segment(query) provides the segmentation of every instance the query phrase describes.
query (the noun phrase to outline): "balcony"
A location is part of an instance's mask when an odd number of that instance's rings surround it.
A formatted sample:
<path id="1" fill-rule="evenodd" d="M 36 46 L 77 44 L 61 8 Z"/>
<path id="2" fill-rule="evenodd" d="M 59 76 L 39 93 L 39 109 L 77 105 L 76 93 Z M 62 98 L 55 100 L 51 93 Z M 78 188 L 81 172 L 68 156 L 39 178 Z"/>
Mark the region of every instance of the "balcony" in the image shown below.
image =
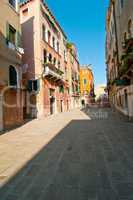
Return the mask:
<path id="1" fill-rule="evenodd" d="M 133 51 L 131 51 L 128 53 L 123 55 L 121 59 L 121 66 L 119 68 L 119 75 L 123 77 L 126 77 L 130 79 L 132 77 L 131 73 L 132 75 L 133 69 Z"/>
<path id="2" fill-rule="evenodd" d="M 54 64 L 50 63 L 46 63 L 48 64 L 45 64 L 43 74 L 43 78 L 46 78 L 52 80 L 56 82 L 59 81 L 63 81 L 63 73 L 64 75 L 63 71 L 59 70 L 61 69 L 56 68 Z"/>
<path id="3" fill-rule="evenodd" d="M 123 49 L 125 53 L 129 53 L 129 52 L 133 51 L 133 38 L 130 38 L 126 40 L 122 45 Z"/>
<path id="4" fill-rule="evenodd" d="M 20 55 L 24 54 L 24 49 L 19 47 L 15 46 L 15 44 L 14 44 L 9 41 L 7 41 L 7 47 L 12 50 L 15 51 L 16 51 L 20 54 L 22 54 Z"/>

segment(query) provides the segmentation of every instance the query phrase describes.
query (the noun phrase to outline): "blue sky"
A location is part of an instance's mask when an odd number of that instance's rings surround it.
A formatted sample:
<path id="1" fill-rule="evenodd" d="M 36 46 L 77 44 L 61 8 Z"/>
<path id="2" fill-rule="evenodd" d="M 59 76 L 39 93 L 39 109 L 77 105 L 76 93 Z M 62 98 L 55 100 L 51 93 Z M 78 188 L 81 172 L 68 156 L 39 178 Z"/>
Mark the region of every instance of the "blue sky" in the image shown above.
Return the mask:
<path id="1" fill-rule="evenodd" d="M 81 64 L 92 64 L 94 73 L 95 81 L 95 85 L 100 84 L 106 83 L 105 60 L 105 20 L 106 12 L 108 5 L 108 0 L 53 0 L 46 0 L 46 2 L 49 6 L 51 10 L 62 27 L 69 39 L 71 41 L 75 43 L 77 47 L 79 54 L 79 60 Z"/>

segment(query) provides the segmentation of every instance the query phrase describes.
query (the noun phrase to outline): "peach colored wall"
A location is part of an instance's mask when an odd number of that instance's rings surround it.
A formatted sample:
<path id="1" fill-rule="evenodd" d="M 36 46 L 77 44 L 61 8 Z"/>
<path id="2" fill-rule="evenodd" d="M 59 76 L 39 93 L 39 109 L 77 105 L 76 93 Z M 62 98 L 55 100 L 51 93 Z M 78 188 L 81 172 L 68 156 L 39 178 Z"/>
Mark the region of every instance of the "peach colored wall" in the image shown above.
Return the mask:
<path id="1" fill-rule="evenodd" d="M 56 23 L 54 23 L 60 34 L 60 38 L 58 38 L 42 14 L 41 9 L 49 15 L 54 22 L 54 20 L 51 16 L 46 8 L 40 0 L 32 0 L 28 3 L 27 3 L 20 8 L 20 18 L 22 29 L 23 37 L 23 41 L 25 52 L 25 54 L 23 58 L 23 63 L 29 65 L 27 76 L 27 80 L 28 79 L 40 78 L 40 91 L 38 95 L 37 96 L 37 102 L 38 116 L 44 116 L 49 113 L 50 102 L 49 97 L 49 89 L 54 87 L 56 96 L 57 99 L 58 97 L 58 87 L 55 87 L 54 83 L 52 83 L 46 84 L 46 80 L 42 80 L 42 75 L 44 67 L 43 62 L 43 50 L 46 49 L 48 53 L 52 53 L 52 57 L 55 57 L 57 61 L 60 61 L 61 70 L 65 72 L 64 50 L 66 48 L 64 42 L 64 36 L 59 28 Z M 52 40 L 50 44 L 50 45 L 45 41 L 42 40 L 42 24 L 44 24 L 46 28 L 46 30 L 51 32 L 51 39 L 53 35 L 54 36 L 56 41 L 60 42 L 60 50 L 59 54 L 53 49 L 52 44 Z M 23 14 L 24 9 L 28 9 L 28 13 Z M 64 100 L 64 104 L 66 104 L 66 100 Z M 66 78 L 66 74 L 65 73 L 64 78 Z"/>

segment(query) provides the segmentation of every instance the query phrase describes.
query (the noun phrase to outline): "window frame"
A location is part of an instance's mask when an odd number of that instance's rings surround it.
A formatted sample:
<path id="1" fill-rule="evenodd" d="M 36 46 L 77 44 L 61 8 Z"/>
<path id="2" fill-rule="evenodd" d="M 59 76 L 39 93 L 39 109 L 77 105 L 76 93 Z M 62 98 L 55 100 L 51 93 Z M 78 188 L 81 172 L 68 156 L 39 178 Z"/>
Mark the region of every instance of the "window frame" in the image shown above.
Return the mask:
<path id="1" fill-rule="evenodd" d="M 8 38 L 10 43 L 11 43 L 15 45 L 16 45 L 16 36 L 17 32 L 15 28 L 10 24 L 9 25 L 9 29 L 8 32 L 9 30 L 8 36 L 9 34 L 9 38 Z M 11 36 L 12 38 L 14 33 L 14 39 L 11 39 Z M 12 33 L 12 37 L 11 35 Z"/>
<path id="2" fill-rule="evenodd" d="M 14 66 L 10 65 L 9 68 L 9 86 L 13 87 L 17 87 L 18 85 L 18 74 L 16 68 Z M 11 72 L 11 70 L 12 70 L 12 71 Z M 13 73 L 14 73 L 14 74 L 13 75 Z M 12 76 L 12 77 L 11 78 L 11 76 Z M 14 76 L 14 77 L 13 78 L 13 76 Z"/>

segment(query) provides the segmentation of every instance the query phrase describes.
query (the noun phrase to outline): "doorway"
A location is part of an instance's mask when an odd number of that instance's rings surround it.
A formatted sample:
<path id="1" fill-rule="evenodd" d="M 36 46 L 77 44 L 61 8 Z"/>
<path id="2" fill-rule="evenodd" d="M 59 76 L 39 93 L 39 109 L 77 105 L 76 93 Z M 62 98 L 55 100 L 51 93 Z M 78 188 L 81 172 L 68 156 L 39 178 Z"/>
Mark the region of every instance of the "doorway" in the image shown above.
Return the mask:
<path id="1" fill-rule="evenodd" d="M 63 112 L 63 100 L 61 100 L 61 112 Z"/>
<path id="2" fill-rule="evenodd" d="M 51 97 L 50 98 L 50 113 L 51 115 L 54 114 L 54 109 L 55 101 L 55 97 L 53 96 Z"/>
<path id="3" fill-rule="evenodd" d="M 127 90 L 124 90 L 125 103 L 125 108 L 128 112 L 128 97 Z"/>

